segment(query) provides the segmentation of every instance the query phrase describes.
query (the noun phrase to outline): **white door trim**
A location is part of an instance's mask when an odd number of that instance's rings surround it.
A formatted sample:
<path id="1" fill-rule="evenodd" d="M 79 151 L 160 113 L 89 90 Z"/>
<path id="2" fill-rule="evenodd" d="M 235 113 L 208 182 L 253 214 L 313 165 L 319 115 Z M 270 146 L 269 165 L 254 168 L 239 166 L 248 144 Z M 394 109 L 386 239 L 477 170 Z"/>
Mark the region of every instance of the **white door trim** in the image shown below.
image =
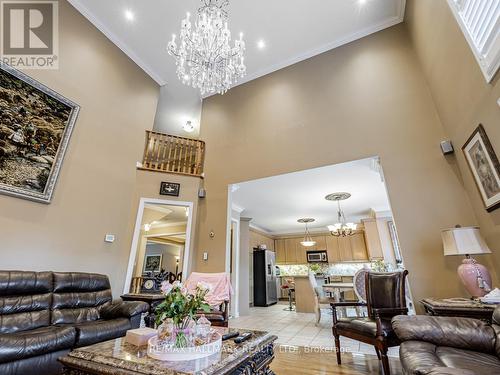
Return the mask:
<path id="1" fill-rule="evenodd" d="M 193 210 L 193 202 L 167 200 L 141 197 L 139 203 L 133 237 L 131 246 L 127 271 L 123 293 L 126 294 L 130 292 L 130 285 L 134 269 L 135 260 L 137 253 L 137 248 L 139 241 L 144 208 L 146 204 L 155 204 L 188 207 L 189 211 L 186 232 L 186 238 L 183 259 L 182 273 L 185 279 L 188 276 L 191 241 L 191 237 Z"/>

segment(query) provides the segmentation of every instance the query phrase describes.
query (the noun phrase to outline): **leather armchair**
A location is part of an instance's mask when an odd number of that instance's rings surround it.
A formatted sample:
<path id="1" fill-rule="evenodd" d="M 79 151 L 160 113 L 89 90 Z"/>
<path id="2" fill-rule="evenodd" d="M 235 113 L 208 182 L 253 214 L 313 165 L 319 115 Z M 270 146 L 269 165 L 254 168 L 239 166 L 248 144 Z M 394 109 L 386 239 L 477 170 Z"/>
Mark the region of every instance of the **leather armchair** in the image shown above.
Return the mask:
<path id="1" fill-rule="evenodd" d="M 366 272 L 365 277 L 365 285 L 367 302 L 338 302 L 330 304 L 333 311 L 333 325 L 332 329 L 335 340 L 338 366 L 341 362 L 340 335 L 365 343 L 373 345 L 384 370 L 384 375 L 390 375 L 390 368 L 387 353 L 389 347 L 400 345 L 399 341 L 392 328 L 391 318 L 400 314 L 407 314 L 405 286 L 405 282 L 408 271 L 399 272 L 383 273 Z M 337 308 L 354 307 L 363 307 L 367 309 L 368 317 L 337 317 Z"/>
<path id="2" fill-rule="evenodd" d="M 19 374 L 27 375 L 44 374 L 58 374 L 62 370 L 56 359 L 66 354 L 74 347 L 87 345 L 125 335 L 126 330 L 139 327 L 141 313 L 147 311 L 148 305 L 141 302 L 112 304 L 111 290 L 108 278 L 104 275 L 81 273 L 28 272 L 19 271 L 0 271 L 0 375 Z"/>
<path id="3" fill-rule="evenodd" d="M 416 316 L 397 316 L 392 319 L 392 323 L 395 333 L 402 342 L 400 348 L 400 358 L 404 373 L 408 375 L 437 375 L 441 374 L 458 375 L 473 375 L 500 374 L 500 306 L 494 310 L 492 325 L 477 319 L 452 317 Z"/>

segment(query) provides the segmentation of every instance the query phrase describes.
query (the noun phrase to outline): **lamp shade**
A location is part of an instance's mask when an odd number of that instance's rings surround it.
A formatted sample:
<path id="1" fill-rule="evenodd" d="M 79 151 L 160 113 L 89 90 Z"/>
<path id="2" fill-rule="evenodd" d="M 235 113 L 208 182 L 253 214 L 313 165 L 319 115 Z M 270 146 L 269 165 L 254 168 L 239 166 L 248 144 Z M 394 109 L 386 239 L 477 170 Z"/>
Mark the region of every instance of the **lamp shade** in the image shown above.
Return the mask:
<path id="1" fill-rule="evenodd" d="M 485 254 L 491 253 L 491 252 L 481 235 L 478 227 L 461 227 L 448 229 L 442 231 L 442 238 L 445 256 L 454 255 L 462 255 Z"/>

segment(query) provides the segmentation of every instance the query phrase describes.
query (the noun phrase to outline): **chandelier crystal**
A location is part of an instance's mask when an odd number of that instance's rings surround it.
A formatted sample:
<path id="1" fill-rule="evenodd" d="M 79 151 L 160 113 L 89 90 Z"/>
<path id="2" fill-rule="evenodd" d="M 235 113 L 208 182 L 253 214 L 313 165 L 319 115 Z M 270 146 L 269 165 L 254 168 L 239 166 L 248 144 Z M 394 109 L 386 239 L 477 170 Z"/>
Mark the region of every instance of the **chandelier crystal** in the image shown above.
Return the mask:
<path id="1" fill-rule="evenodd" d="M 340 237 L 345 237 L 353 235 L 355 230 L 357 229 L 357 225 L 353 223 L 347 223 L 344 212 L 341 208 L 340 201 L 350 198 L 351 194 L 349 193 L 335 193 L 326 195 L 325 200 L 336 201 L 338 205 L 338 213 L 337 211 L 338 219 L 338 223 L 331 225 L 327 225 L 328 229 L 333 236 Z"/>
<path id="2" fill-rule="evenodd" d="M 305 247 L 311 247 L 315 245 L 316 241 L 313 240 L 310 234 L 308 227 L 308 223 L 314 222 L 316 220 L 312 218 L 304 218 L 302 219 L 297 220 L 297 222 L 305 224 L 305 229 L 304 240 L 300 242 L 301 245 Z"/>
<path id="3" fill-rule="evenodd" d="M 200 90 L 201 96 L 214 93 L 224 94 L 238 79 L 246 74 L 246 68 L 244 60 L 245 43 L 241 32 L 239 39 L 235 40 L 233 48 L 231 44 L 231 33 L 228 27 L 228 0 L 201 0 L 202 5 L 198 10 L 197 18 L 193 25 L 190 20 L 190 12 L 182 22 L 178 45 L 175 33 L 168 45 L 168 53 L 176 59 L 178 77 L 184 83 Z"/>

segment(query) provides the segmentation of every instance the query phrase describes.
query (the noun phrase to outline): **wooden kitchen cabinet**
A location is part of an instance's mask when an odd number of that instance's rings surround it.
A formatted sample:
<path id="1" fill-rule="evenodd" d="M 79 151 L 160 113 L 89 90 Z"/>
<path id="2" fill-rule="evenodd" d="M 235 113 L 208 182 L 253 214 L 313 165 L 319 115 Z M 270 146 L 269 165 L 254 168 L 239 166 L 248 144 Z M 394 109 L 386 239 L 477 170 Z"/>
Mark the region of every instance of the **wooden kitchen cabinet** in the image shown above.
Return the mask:
<path id="1" fill-rule="evenodd" d="M 289 264 L 297 264 L 297 253 L 296 255 L 297 249 L 297 239 L 293 238 L 287 238 L 289 239 L 285 239 L 285 243 L 286 263 Z"/>
<path id="2" fill-rule="evenodd" d="M 338 238 L 333 236 L 328 236 L 330 237 L 326 237 L 326 247 L 328 259 L 329 263 L 336 263 L 341 262 L 340 250 L 339 247 Z"/>
<path id="3" fill-rule="evenodd" d="M 368 255 L 363 232 L 357 232 L 352 235 L 349 239 L 350 239 L 351 248 L 352 252 L 352 256 L 353 260 L 358 261 L 368 261 Z"/>
<path id="4" fill-rule="evenodd" d="M 275 260 L 277 264 L 285 264 L 286 262 L 285 239 L 276 239 L 275 242 L 275 246 L 276 258 Z"/>
<path id="5" fill-rule="evenodd" d="M 367 219 L 363 221 L 365 229 L 364 233 L 365 237 L 367 252 L 368 256 L 370 260 L 384 259 L 383 251 L 377 226 L 377 219 Z"/>
<path id="6" fill-rule="evenodd" d="M 340 255 L 341 261 L 345 262 L 352 261 L 354 260 L 353 256 L 351 243 L 350 238 L 351 237 L 338 237 L 339 247 L 340 251 Z"/>

